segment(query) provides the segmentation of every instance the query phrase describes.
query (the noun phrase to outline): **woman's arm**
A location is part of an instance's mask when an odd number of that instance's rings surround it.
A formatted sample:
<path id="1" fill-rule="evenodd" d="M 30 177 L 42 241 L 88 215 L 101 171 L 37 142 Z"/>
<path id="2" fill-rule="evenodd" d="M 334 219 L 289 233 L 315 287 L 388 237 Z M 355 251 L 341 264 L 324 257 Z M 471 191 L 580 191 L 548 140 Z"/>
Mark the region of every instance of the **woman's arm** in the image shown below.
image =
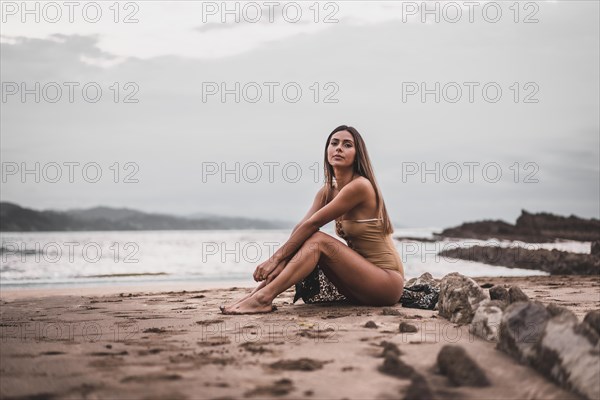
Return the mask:
<path id="1" fill-rule="evenodd" d="M 326 204 L 324 196 L 326 189 L 324 185 L 317 193 L 314 199 L 313 203 L 311 207 L 306 214 L 298 224 L 292 229 L 291 235 L 301 226 L 303 222 L 307 221 L 313 214 L 319 210 Z"/>
<path id="2" fill-rule="evenodd" d="M 291 258 L 307 239 L 320 229 L 320 227 L 343 215 L 357 206 L 366 200 L 371 186 L 370 182 L 365 180 L 359 179 L 349 182 L 330 203 L 323 205 L 320 202 L 321 192 L 326 188 L 322 188 L 315 198 L 313 206 L 305 218 L 294 229 L 290 237 L 282 247 L 275 252 L 271 258 L 276 265 L 284 259 Z M 313 208 L 318 210 L 312 213 Z"/>

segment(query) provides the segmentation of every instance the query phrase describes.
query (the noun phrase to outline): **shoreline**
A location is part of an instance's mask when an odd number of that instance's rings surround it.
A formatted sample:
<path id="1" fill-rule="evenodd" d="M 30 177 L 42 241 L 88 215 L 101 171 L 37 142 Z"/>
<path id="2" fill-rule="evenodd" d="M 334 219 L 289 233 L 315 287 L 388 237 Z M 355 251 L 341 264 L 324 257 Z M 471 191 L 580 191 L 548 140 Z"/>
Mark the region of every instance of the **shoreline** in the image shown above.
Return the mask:
<path id="1" fill-rule="evenodd" d="M 224 289 L 252 289 L 257 286 L 257 282 L 234 280 L 227 280 L 223 281 L 204 281 L 185 282 L 177 281 L 171 282 L 167 281 L 145 282 L 134 282 L 130 283 L 124 282 L 113 284 L 93 284 L 78 286 L 37 287 L 39 288 L 21 287 L 8 288 L 0 285 L 0 299 L 6 301 L 27 298 L 40 298 L 56 296 L 106 296 L 124 293 L 138 293 L 147 292 L 162 293 L 174 291 L 185 291 L 189 292 L 200 291 L 208 291 Z M 560 281 L 566 278 L 570 279 L 579 277 L 584 278 L 600 278 L 593 275 L 531 275 L 527 276 L 469 276 L 482 284 L 489 281 L 495 284 L 518 284 L 523 281 L 529 281 L 533 282 L 537 280 L 545 281 L 552 280 Z M 293 286 L 286 291 L 294 291 Z"/>
<path id="2" fill-rule="evenodd" d="M 137 282 L 131 284 L 126 282 L 115 284 L 93 284 L 82 286 L 41 287 L 37 288 L 21 287 L 7 288 L 0 285 L 0 299 L 6 301 L 27 298 L 40 298 L 56 296 L 100 296 L 113 295 L 121 293 L 137 293 L 151 290 L 157 292 L 210 290 L 225 289 L 233 287 L 249 288 L 252 287 L 247 281 L 227 280 L 228 281 L 192 282 L 147 282 L 143 283 Z"/>
<path id="3" fill-rule="evenodd" d="M 191 292 L 201 290 L 212 290 L 236 288 L 247 289 L 252 289 L 257 286 L 258 282 L 235 280 L 225 280 L 223 281 L 197 281 L 189 282 L 175 281 L 121 282 L 112 284 L 104 283 L 92 283 L 84 285 L 64 285 L 41 287 L 25 287 L 21 286 L 9 287 L 0 285 L 0 299 L 6 301 L 27 298 L 39 298 L 57 296 L 104 296 L 125 293 L 139 293 L 147 291 L 158 292 L 183 291 Z M 528 275 L 530 276 L 469 276 L 477 281 L 490 281 L 508 283 L 530 278 L 559 278 L 563 275 Z M 564 275 L 565 277 L 578 275 Z M 287 290 L 294 290 L 293 286 Z"/>

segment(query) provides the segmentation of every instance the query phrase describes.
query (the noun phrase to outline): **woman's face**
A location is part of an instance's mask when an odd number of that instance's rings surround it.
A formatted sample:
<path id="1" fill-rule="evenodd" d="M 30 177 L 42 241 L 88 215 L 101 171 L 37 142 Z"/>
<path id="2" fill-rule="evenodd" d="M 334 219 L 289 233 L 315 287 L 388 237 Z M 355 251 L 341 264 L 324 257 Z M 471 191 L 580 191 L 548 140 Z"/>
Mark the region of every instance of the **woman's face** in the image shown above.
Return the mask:
<path id="1" fill-rule="evenodd" d="M 327 151 L 329 163 L 333 166 L 351 166 L 353 165 L 356 153 L 355 145 L 353 137 L 349 131 L 340 131 L 332 135 Z"/>

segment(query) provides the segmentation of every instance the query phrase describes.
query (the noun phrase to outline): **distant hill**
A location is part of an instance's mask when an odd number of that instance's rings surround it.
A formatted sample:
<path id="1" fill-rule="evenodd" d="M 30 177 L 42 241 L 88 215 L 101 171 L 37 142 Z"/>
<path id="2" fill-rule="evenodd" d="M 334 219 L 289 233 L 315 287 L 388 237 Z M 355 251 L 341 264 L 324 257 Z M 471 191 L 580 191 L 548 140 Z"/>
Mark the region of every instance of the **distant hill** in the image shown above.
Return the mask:
<path id="1" fill-rule="evenodd" d="M 54 211 L 50 210 L 40 211 L 24 208 L 10 202 L 0 202 L 0 231 L 95 231 L 99 230 L 108 231 L 141 230 L 201 230 L 224 229 L 290 229 L 294 224 L 283 221 L 274 221 L 236 217 L 209 216 L 196 218 L 190 217 L 181 217 L 164 214 L 147 213 L 125 208 L 98 207 L 87 209 L 77 209 L 65 211 Z"/>

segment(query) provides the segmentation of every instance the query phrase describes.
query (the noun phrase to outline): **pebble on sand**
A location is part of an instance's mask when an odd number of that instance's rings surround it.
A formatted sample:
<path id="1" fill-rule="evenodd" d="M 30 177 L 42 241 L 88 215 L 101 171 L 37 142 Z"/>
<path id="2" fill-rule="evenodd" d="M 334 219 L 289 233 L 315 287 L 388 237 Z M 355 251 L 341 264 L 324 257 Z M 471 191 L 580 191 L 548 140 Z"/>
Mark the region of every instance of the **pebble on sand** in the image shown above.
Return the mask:
<path id="1" fill-rule="evenodd" d="M 440 372 L 448 377 L 451 383 L 455 386 L 467 386 L 482 387 L 489 386 L 490 383 L 484 371 L 467 353 L 463 347 L 454 345 L 445 345 L 440 351 L 438 355 L 437 362 Z"/>

